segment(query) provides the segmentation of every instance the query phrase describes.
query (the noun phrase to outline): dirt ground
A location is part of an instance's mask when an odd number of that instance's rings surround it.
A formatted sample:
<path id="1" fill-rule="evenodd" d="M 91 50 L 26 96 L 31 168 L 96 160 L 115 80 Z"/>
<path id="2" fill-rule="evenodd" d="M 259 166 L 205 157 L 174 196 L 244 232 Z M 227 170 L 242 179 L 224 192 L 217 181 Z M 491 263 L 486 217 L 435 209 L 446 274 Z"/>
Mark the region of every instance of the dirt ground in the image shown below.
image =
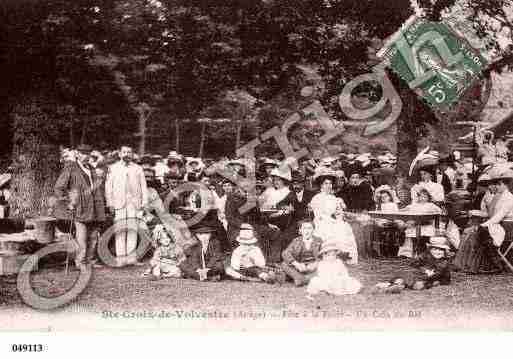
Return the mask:
<path id="1" fill-rule="evenodd" d="M 210 282 L 170 279 L 151 281 L 141 277 L 144 267 L 94 269 L 93 277 L 86 290 L 68 307 L 44 314 L 49 318 L 74 311 L 92 314 L 102 318 L 153 315 L 166 312 L 176 320 L 186 316 L 190 319 L 205 319 L 206 315 L 227 316 L 241 320 L 254 320 L 267 318 L 292 320 L 309 319 L 318 325 L 308 329 L 322 328 L 329 322 L 329 328 L 344 329 L 367 329 L 371 328 L 386 329 L 394 323 L 403 323 L 405 328 L 432 328 L 436 329 L 453 328 L 468 329 L 491 328 L 513 330 L 513 274 L 507 273 L 496 275 L 468 275 L 454 272 L 452 285 L 438 287 L 422 291 L 404 291 L 398 294 L 372 294 L 370 289 L 375 283 L 410 269 L 405 261 L 396 260 L 366 260 L 350 268 L 351 274 L 362 282 L 365 287 L 360 294 L 336 297 L 323 294 L 312 300 L 306 298 L 305 288 L 296 288 L 290 282 L 280 286 L 261 283 L 245 283 L 234 281 Z M 18 314 L 29 315 L 39 313 L 24 304 L 16 290 L 15 278 L 0 278 L 0 314 L 8 315 L 14 323 Z M 44 271 L 40 274 L 50 281 L 52 277 L 62 277 L 62 269 Z"/>

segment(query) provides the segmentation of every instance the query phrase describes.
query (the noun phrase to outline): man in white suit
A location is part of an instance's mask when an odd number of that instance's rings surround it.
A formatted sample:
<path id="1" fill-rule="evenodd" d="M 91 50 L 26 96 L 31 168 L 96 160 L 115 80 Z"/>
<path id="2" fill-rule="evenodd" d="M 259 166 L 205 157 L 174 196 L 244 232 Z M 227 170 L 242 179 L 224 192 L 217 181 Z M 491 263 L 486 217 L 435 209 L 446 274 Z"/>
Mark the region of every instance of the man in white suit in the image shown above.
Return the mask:
<path id="1" fill-rule="evenodd" d="M 137 264 L 136 254 L 138 221 L 142 217 L 143 209 L 148 206 L 148 191 L 143 169 L 132 161 L 132 149 L 126 146 L 122 146 L 120 152 L 120 160 L 111 166 L 108 173 L 105 186 L 106 188 L 106 202 L 109 209 L 114 215 L 114 219 L 115 225 L 120 225 L 122 229 L 116 231 L 115 240 L 115 244 L 116 254 L 119 258 L 119 266 L 124 265 Z"/>

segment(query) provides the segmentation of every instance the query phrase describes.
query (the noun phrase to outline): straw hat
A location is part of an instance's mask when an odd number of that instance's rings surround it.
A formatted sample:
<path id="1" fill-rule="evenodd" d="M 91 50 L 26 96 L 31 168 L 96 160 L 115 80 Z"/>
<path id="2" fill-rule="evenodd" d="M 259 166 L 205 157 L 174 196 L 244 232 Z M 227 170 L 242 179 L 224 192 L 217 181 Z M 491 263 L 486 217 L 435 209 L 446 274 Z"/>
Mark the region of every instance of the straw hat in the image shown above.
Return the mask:
<path id="1" fill-rule="evenodd" d="M 5 173 L 1 175 L 0 176 L 0 188 L 1 188 L 5 185 L 9 183 L 12 177 L 13 176 L 9 173 Z"/>
<path id="2" fill-rule="evenodd" d="M 337 175 L 336 172 L 328 168 L 324 167 L 318 167 L 313 177 L 313 181 L 318 185 L 319 185 L 326 179 L 331 179 L 332 182 L 335 183 L 337 179 Z"/>
<path id="3" fill-rule="evenodd" d="M 357 156 L 355 160 L 361 162 L 362 166 L 365 167 L 370 164 L 371 157 L 371 153 L 365 153 L 358 156 Z"/>
<path id="4" fill-rule="evenodd" d="M 332 164 L 336 159 L 332 157 L 326 157 L 321 160 L 320 165 L 323 166 L 328 167 L 332 165 Z"/>
<path id="5" fill-rule="evenodd" d="M 278 161 L 277 161 L 269 158 L 265 158 L 264 163 L 263 161 L 263 166 L 269 166 L 278 167 L 279 165 Z"/>
<path id="6" fill-rule="evenodd" d="M 184 160 L 182 156 L 177 153 L 176 151 L 170 151 L 167 158 L 168 164 L 179 163 L 179 164 L 183 164 Z"/>
<path id="7" fill-rule="evenodd" d="M 238 237 L 237 235 L 236 241 L 241 244 L 246 244 L 248 245 L 257 243 L 257 239 L 254 235 L 250 238 L 241 238 L 240 233 Z M 254 234 L 254 230 L 253 226 L 247 223 L 242 223 L 240 226 L 240 230 L 251 230 Z"/>
<path id="8" fill-rule="evenodd" d="M 232 165 L 237 165 L 244 166 L 246 165 L 243 161 L 238 159 L 234 159 L 234 160 L 229 161 L 227 165 L 229 166 Z"/>
<path id="9" fill-rule="evenodd" d="M 293 179 L 292 178 L 291 171 L 289 167 L 285 167 L 287 168 L 275 168 L 271 171 L 270 176 L 273 176 L 281 178 L 289 182 Z"/>
<path id="10" fill-rule="evenodd" d="M 481 185 L 485 185 L 489 184 L 489 183 L 492 179 L 490 175 L 487 173 L 485 173 L 478 177 L 478 183 Z"/>
<path id="11" fill-rule="evenodd" d="M 427 245 L 428 248 L 437 248 L 445 250 L 450 250 L 450 247 L 448 246 L 446 238 L 442 236 L 435 236 L 431 237 L 429 242 Z"/>
<path id="12" fill-rule="evenodd" d="M 500 168 L 500 169 L 493 170 L 495 169 L 490 170 L 490 175 L 492 180 L 509 179 L 513 179 L 513 171 L 512 169 Z"/>

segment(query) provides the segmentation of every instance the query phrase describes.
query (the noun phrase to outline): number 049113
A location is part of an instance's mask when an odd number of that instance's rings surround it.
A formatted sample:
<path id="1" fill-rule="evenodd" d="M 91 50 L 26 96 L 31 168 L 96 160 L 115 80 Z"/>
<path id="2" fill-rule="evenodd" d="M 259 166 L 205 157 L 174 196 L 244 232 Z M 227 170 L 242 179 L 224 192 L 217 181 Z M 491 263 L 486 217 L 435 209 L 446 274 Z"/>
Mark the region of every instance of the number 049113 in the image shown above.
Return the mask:
<path id="1" fill-rule="evenodd" d="M 14 352 L 41 352 L 45 351 L 45 346 L 41 344 L 12 344 L 11 347 L 11 351 Z"/>

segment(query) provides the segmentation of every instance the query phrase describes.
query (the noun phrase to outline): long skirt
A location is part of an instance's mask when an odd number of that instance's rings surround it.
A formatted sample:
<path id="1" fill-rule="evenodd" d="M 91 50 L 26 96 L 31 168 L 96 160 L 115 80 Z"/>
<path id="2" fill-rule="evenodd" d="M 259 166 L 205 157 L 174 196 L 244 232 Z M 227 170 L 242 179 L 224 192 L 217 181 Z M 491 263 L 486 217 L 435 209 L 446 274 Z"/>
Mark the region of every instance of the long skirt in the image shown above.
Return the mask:
<path id="1" fill-rule="evenodd" d="M 461 239 L 460 245 L 453 264 L 462 271 L 468 273 L 476 274 L 490 272 L 501 268 L 500 261 L 497 256 L 496 249 L 491 242 L 491 238 L 484 233 L 485 230 L 476 226 L 472 226 L 465 229 Z"/>

